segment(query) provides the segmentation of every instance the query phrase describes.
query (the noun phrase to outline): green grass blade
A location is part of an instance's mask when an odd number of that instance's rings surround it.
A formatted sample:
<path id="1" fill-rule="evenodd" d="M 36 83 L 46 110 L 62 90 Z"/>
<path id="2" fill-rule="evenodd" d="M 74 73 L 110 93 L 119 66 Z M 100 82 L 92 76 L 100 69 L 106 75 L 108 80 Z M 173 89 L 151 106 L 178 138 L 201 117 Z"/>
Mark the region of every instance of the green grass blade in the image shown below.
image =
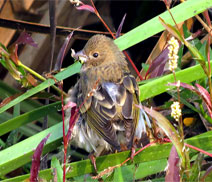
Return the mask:
<path id="1" fill-rule="evenodd" d="M 3 99 L 8 98 L 6 97 L 11 96 L 15 94 L 19 93 L 21 92 L 7 85 L 7 84 L 0 80 L 0 98 Z M 25 100 L 19 104 L 21 108 L 20 108 L 22 112 L 28 112 L 34 110 L 36 108 L 43 106 L 42 104 L 35 100 Z M 49 120 L 48 123 L 49 126 L 52 126 L 62 120 L 62 119 L 61 115 L 56 112 L 53 112 L 48 115 Z M 8 120 L 12 118 L 12 115 L 6 112 L 0 114 L 0 123 L 1 123 Z M 38 121 L 42 122 L 41 118 L 40 120 L 39 118 Z"/>
<path id="2" fill-rule="evenodd" d="M 174 23 L 168 11 L 167 11 L 157 16 L 150 20 L 135 28 L 122 36 L 115 40 L 115 42 L 121 50 L 124 50 L 148 38 L 164 30 L 164 28 L 158 20 L 159 16 L 164 19 L 165 22 L 174 25 Z M 172 15 L 173 15 L 176 22 L 179 23 L 184 21 L 204 11 L 212 6 L 212 1 L 210 0 L 188 0 L 171 9 Z"/>
<path id="3" fill-rule="evenodd" d="M 164 144 L 160 145 L 152 146 L 146 149 L 139 154 L 134 157 L 134 163 L 136 164 L 150 162 L 158 160 L 167 159 L 169 155 L 172 145 L 173 144 L 169 143 L 168 144 Z M 130 151 L 124 151 L 126 152 L 121 152 L 116 154 L 112 154 L 105 156 L 98 157 L 96 160 L 97 168 L 100 172 L 101 171 L 111 166 L 114 166 L 121 163 L 129 157 L 130 157 Z M 93 166 L 90 160 L 82 160 L 84 161 L 74 162 L 67 165 L 67 168 L 69 168 L 69 171 L 67 171 L 67 176 L 68 178 L 82 175 L 94 172 Z M 187 144 L 193 145 L 200 148 L 204 150 L 212 150 L 212 131 L 199 135 L 186 140 L 185 140 Z M 51 170 L 52 169 L 48 169 L 46 170 L 40 171 L 39 176 L 44 179 L 48 180 L 52 179 Z M 15 182 L 17 181 L 21 181 L 28 178 L 30 176 L 28 175 L 25 175 L 3 181 L 11 181 Z M 198 152 L 190 148 L 190 153 L 196 153 Z M 0 154 L 0 158 L 5 156 L 1 156 L 1 151 Z M 164 167 L 162 164 L 161 168 L 164 169 Z M 56 134 L 52 131 L 52 135 Z M 1 171 L 1 164 L 0 166 L 0 173 Z M 127 164 L 130 165 L 130 162 Z M 138 177 L 141 177 L 138 175 L 137 173 Z"/>
<path id="4" fill-rule="evenodd" d="M 49 133 L 51 133 L 51 135 L 46 144 L 43 150 L 44 154 L 51 151 L 55 149 L 60 145 L 62 144 L 62 123 L 60 123 L 53 126 L 35 135 L 16 144 L 8 148 L 1 151 L 0 152 L 0 176 L 4 175 L 31 161 L 32 159 L 33 152 L 42 139 Z"/>
<path id="5" fill-rule="evenodd" d="M 141 86 L 140 87 L 140 100 L 142 101 L 144 100 L 160 94 L 167 91 L 167 89 L 175 88 L 177 87 L 173 87 L 167 86 L 168 83 L 172 83 L 175 82 L 174 79 L 173 74 L 171 74 L 155 79 Z M 193 81 L 198 80 L 202 78 L 205 78 L 206 76 L 203 70 L 200 65 L 196 65 L 186 69 L 176 72 L 176 79 L 182 81 L 180 82 L 189 83 Z M 212 66 L 212 61 L 211 64 Z"/>
<path id="6" fill-rule="evenodd" d="M 53 155 L 51 162 L 51 169 L 52 167 L 55 171 L 55 176 L 57 180 L 57 182 L 62 182 L 63 180 L 63 170 L 58 159 L 54 156 Z"/>
<path id="7" fill-rule="evenodd" d="M 33 121 L 37 119 L 45 116 L 49 114 L 49 113 L 56 112 L 61 108 L 61 103 L 60 101 L 52 104 L 46 105 L 39 108 L 37 108 L 32 111 L 28 112 L 16 117 L 9 120 L 1 124 L 0 125 L 0 136 L 1 136 L 6 133 L 15 129 L 23 125 Z"/>
<path id="8" fill-rule="evenodd" d="M 37 86 L 29 90 L 20 96 L 10 102 L 6 105 L 1 108 L 0 109 L 0 113 L 1 113 L 5 111 L 11 107 L 24 100 L 41 91 L 45 89 L 50 86 L 55 84 L 55 81 L 52 79 L 48 79 Z M 79 62 L 77 62 L 75 63 L 59 73 L 55 75 L 55 78 L 59 81 L 60 81 L 79 72 L 81 66 Z"/>

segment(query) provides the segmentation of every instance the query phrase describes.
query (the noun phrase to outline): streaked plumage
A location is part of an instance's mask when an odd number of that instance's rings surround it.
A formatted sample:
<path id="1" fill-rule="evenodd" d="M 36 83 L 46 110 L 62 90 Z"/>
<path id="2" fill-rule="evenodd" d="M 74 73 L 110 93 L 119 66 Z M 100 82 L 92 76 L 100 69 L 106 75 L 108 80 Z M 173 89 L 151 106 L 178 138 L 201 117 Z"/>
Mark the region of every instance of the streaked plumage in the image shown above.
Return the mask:
<path id="1" fill-rule="evenodd" d="M 142 133 L 146 133 L 145 124 L 141 110 L 134 105 L 140 105 L 139 98 L 139 90 L 135 78 L 131 75 L 124 55 L 113 42 L 113 40 L 103 35 L 95 35 L 90 39 L 82 50 L 74 55 L 75 59 L 80 59 L 84 61 L 80 73 L 80 77 L 77 83 L 69 92 L 70 97 L 66 100 L 77 103 L 78 108 L 84 101 L 84 103 L 80 110 L 80 117 L 73 129 L 72 142 L 73 144 L 90 152 L 94 151 L 98 155 L 104 150 L 108 151 L 111 150 L 122 150 L 129 149 L 134 145 L 135 141 L 140 139 Z M 66 111 L 66 117 L 70 118 L 70 111 Z M 93 90 L 93 95 L 87 98 L 88 94 Z"/>

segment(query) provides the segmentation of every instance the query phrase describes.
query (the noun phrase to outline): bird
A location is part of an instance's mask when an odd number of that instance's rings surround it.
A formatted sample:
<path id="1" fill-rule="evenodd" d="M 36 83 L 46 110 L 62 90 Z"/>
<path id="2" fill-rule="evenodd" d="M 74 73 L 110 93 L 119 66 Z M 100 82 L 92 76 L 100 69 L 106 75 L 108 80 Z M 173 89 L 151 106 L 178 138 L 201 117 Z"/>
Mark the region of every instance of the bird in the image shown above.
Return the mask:
<path id="1" fill-rule="evenodd" d="M 139 100 L 139 89 L 135 78 L 130 71 L 124 54 L 119 49 L 112 39 L 104 35 L 98 34 L 91 37 L 87 42 L 82 50 L 76 53 L 73 51 L 72 57 L 78 60 L 82 63 L 78 80 L 74 87 L 69 90 L 66 102 L 71 102 L 75 103 L 79 109 L 79 117 L 73 128 L 72 132 L 71 143 L 75 146 L 84 149 L 89 153 L 94 152 L 95 156 L 99 156 L 106 152 L 121 151 L 130 149 L 133 147 L 139 147 L 141 138 L 146 135 L 146 122 L 151 127 L 149 119 L 145 112 L 140 108 L 141 104 Z M 66 110 L 66 118 L 70 118 L 71 113 L 70 110 Z"/>

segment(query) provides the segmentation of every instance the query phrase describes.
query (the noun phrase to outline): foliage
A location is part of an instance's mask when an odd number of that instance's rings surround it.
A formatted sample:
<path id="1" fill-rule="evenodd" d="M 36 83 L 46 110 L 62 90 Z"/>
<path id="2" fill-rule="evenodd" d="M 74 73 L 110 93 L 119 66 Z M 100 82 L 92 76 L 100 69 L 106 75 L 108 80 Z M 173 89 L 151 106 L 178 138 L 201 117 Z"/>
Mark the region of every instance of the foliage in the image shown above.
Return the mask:
<path id="1" fill-rule="evenodd" d="M 62 146 L 62 139 L 65 147 L 65 156 L 67 153 L 67 146 L 70 132 L 65 137 L 64 123 L 59 114 L 55 111 L 60 110 L 61 101 L 46 105 L 43 105 L 36 101 L 29 100 L 36 94 L 42 93 L 47 88 L 51 86 L 60 94 L 64 95 L 60 88 L 56 87 L 56 82 L 61 81 L 79 72 L 81 65 L 77 62 L 66 68 L 55 75 L 46 79 L 21 63 L 17 54 L 18 44 L 26 39 L 22 38 L 17 41 L 8 49 L 0 44 L 0 62 L 21 85 L 28 88 L 27 92 L 21 93 L 14 89 L 9 87 L 4 83 L 0 81 L 0 91 L 1 99 L 5 99 L 9 95 L 6 100 L 2 101 L 0 109 L 0 118 L 5 118 L 0 124 L 0 136 L 10 132 L 9 137 L 5 140 L 0 139 L 0 147 L 5 150 L 0 151 L 0 177 L 6 181 L 18 181 L 29 180 L 30 174 L 7 179 L 6 174 L 32 161 L 33 153 L 37 146 L 44 145 L 43 154 L 53 151 Z M 212 122 L 211 101 L 212 90 L 211 83 L 211 77 L 210 38 L 207 44 L 202 43 L 196 38 L 200 46 L 196 45 L 185 36 L 190 31 L 187 27 L 179 28 L 179 23 L 183 22 L 203 12 L 207 20 L 207 9 L 212 6 L 211 0 L 193 0 L 182 3 L 171 9 L 167 6 L 167 11 L 130 31 L 122 36 L 118 37 L 115 42 L 122 51 L 166 29 L 173 36 L 186 46 L 196 61 L 196 65 L 164 75 L 165 63 L 160 67 L 153 63 L 146 67 L 146 78 L 153 78 L 139 83 L 140 93 L 140 100 L 145 101 L 167 91 L 167 89 L 172 90 L 169 94 L 176 100 L 188 107 L 192 113 L 196 112 L 208 123 Z M 184 130 L 182 121 L 182 117 L 175 128 L 172 121 L 157 111 L 145 107 L 145 111 L 149 114 L 157 128 L 161 128 L 163 137 L 153 141 L 146 148 L 138 150 L 134 156 L 133 161 L 130 160 L 130 152 L 128 151 L 98 157 L 96 161 L 99 177 L 101 177 L 106 181 L 119 181 L 134 180 L 151 177 L 151 179 L 164 178 L 163 180 L 174 179 L 179 179 L 173 171 L 180 166 L 179 174 L 181 180 L 185 181 L 202 179 L 207 180 L 211 180 L 210 169 L 201 171 L 201 167 L 203 159 L 207 160 L 207 156 L 211 157 L 212 145 L 212 132 L 210 131 L 184 140 Z M 66 172 L 66 178 L 78 181 L 83 181 L 87 174 L 96 172 L 95 171 L 90 160 L 83 160 L 66 164 L 66 157 L 63 166 Z M 64 172 L 58 159 L 54 156 L 51 161 L 51 168 L 39 172 L 39 179 L 61 181 L 64 179 Z M 30 122 L 37 120 L 41 123 L 41 118 L 47 115 L 51 118 L 50 127 L 43 131 L 34 132 L 30 130 L 30 126 L 36 127 Z M 83 3 L 77 7 L 80 10 L 86 10 L 97 15 L 107 28 L 108 28 L 93 4 L 91 6 Z M 62 61 L 67 43 L 71 38 L 72 33 L 67 39 L 63 46 L 62 51 L 58 59 Z M 178 164 L 169 168 L 168 166 L 169 176 L 164 174 L 169 156 L 169 166 L 177 161 Z M 26 132 L 27 139 L 16 141 L 22 137 L 16 137 Z M 185 98 L 180 90 L 180 86 L 183 86 L 182 91 L 189 93 L 189 97 Z M 121 28 L 123 24 L 124 18 L 123 19 L 116 35 L 120 35 Z M 168 52 L 164 51 L 162 57 L 166 60 Z M 177 151 L 173 154 L 169 154 L 172 147 Z M 179 58 L 182 62 L 183 53 L 182 49 Z M 205 154 L 205 156 L 198 154 L 197 150 Z M 179 160 L 174 160 L 175 156 L 179 156 Z M 35 46 L 31 39 L 29 44 Z M 196 87 L 187 85 L 195 83 Z M 41 147 L 38 156 L 40 161 Z M 161 68 L 154 73 L 155 68 Z M 40 143 L 48 134 L 46 140 Z M 198 94 L 193 96 L 192 91 Z M 10 113 L 13 106 L 13 114 Z M 13 146 L 8 145 L 12 141 Z M 87 177 L 88 181 L 93 179 Z M 180 79 L 180 84 L 176 83 Z M 194 148 L 189 150 L 188 147 Z M 180 30 L 184 29 L 184 33 Z"/>

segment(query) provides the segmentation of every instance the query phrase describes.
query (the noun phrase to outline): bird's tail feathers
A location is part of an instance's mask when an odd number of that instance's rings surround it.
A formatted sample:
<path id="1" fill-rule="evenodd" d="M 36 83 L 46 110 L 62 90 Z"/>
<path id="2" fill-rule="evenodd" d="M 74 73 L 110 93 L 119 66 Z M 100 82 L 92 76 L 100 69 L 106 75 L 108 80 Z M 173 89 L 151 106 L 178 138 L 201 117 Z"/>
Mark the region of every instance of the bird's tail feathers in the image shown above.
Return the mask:
<path id="1" fill-rule="evenodd" d="M 151 123 L 149 118 L 143 109 L 141 104 L 135 106 L 138 107 L 140 110 L 139 114 L 139 118 L 138 123 L 136 128 L 135 137 L 139 139 L 143 137 L 142 136 L 145 132 L 146 134 L 146 124 L 150 129 L 151 127 Z"/>

